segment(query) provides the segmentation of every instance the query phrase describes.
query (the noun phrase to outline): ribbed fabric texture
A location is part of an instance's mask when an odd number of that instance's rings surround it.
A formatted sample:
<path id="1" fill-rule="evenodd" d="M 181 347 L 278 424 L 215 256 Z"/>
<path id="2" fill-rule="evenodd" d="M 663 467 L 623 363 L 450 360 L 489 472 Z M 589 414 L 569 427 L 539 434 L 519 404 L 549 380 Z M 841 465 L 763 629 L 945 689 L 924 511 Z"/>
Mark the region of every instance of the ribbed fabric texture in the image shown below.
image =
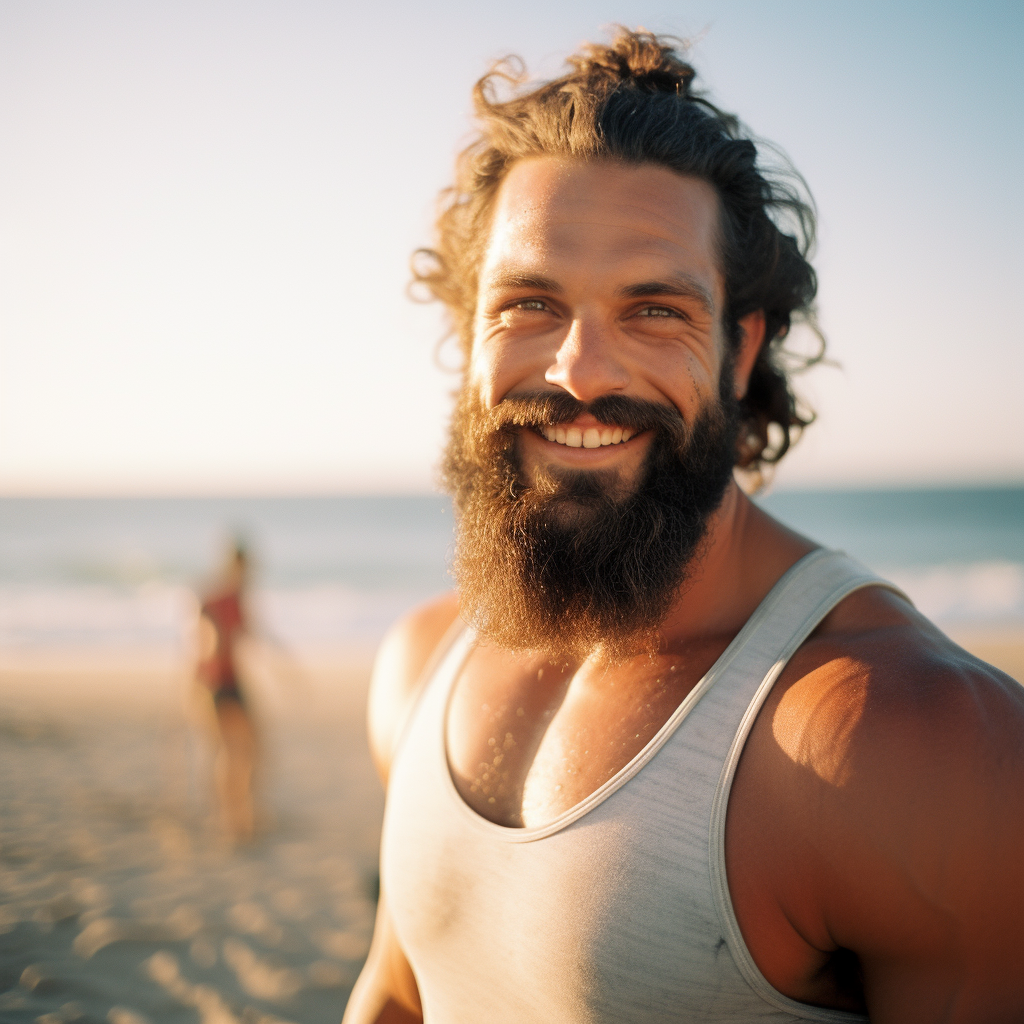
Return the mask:
<path id="1" fill-rule="evenodd" d="M 449 693 L 474 640 L 468 630 L 456 641 L 425 690 L 403 736 L 391 774 L 382 841 L 382 882 L 395 927 L 418 980 L 427 1024 L 608 1024 L 797 1022 L 856 1022 L 866 1017 L 799 1004 L 775 991 L 759 972 L 743 942 L 732 908 L 725 876 L 724 827 L 728 794 L 738 758 L 756 713 L 787 660 L 820 621 L 844 597 L 863 586 L 889 585 L 843 554 L 819 549 L 804 558 L 782 577 L 732 643 L 645 749 L 600 790 L 544 828 L 510 829 L 482 819 L 461 800 L 449 773 L 443 739 Z"/>

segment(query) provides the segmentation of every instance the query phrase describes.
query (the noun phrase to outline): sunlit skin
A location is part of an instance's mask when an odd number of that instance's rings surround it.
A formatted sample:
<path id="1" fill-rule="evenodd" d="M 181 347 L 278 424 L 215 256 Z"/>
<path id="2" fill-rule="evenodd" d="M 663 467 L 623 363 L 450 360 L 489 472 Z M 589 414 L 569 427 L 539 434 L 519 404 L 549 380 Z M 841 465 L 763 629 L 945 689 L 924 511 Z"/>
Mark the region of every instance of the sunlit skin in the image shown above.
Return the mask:
<path id="1" fill-rule="evenodd" d="M 716 396 L 725 343 L 721 326 L 723 284 L 717 268 L 717 199 L 709 185 L 659 168 L 644 168 L 641 189 L 634 181 L 637 170 L 606 165 L 584 166 L 544 157 L 515 165 L 501 190 L 494 214 L 490 242 L 481 268 L 470 377 L 489 408 L 515 393 L 561 389 L 584 402 L 616 393 L 674 406 L 688 423 Z M 519 439 L 521 464 L 528 478 L 539 463 L 616 472 L 626 487 L 633 483 L 650 441 L 649 433 L 599 448 L 572 447 L 547 440 L 534 430 L 522 428 Z M 742 395 L 763 334 L 763 317 L 756 313 L 743 321 L 744 341 L 737 359 L 737 398 Z M 594 417 L 585 415 L 563 427 L 602 428 Z M 593 179 L 602 180 L 600 209 L 593 208 Z"/>
<path id="2" fill-rule="evenodd" d="M 891 591 L 872 587 L 843 600 L 790 661 L 753 726 L 731 792 L 726 825 L 727 878 L 741 930 L 757 966 L 778 991 L 804 1003 L 865 1012 L 877 1023 L 1024 1020 L 1018 956 L 1024 947 L 1024 884 L 1019 852 L 1024 846 L 1024 689 L 964 653 Z M 717 396 L 726 343 L 722 325 L 724 290 L 717 249 L 718 200 L 709 185 L 658 167 L 574 162 L 544 156 L 514 165 L 498 195 L 481 272 L 469 380 L 488 407 L 518 393 L 561 389 L 584 401 L 615 392 L 670 405 L 689 423 Z M 662 625 L 659 656 L 610 665 L 599 649 L 577 664 L 483 646 L 474 651 L 452 694 L 446 746 L 454 780 L 465 802 L 485 818 L 510 826 L 548 822 L 589 795 L 635 756 L 727 646 L 781 574 L 815 545 L 762 514 L 733 484 L 710 524 L 707 547 Z M 370 697 L 370 742 L 384 780 L 397 736 L 436 648 L 458 615 L 458 595 L 448 595 L 397 625 L 381 649 Z M 346 1014 L 345 1022 L 420 1020 L 417 988 L 382 901 L 371 955 Z M 518 455 L 528 481 L 546 465 L 601 471 L 606 485 L 625 492 L 634 486 L 650 437 L 588 449 L 545 439 L 540 426 L 518 430 Z M 745 317 L 735 363 L 736 394 L 742 396 L 764 332 L 762 316 Z M 561 427 L 596 428 L 590 416 Z"/>

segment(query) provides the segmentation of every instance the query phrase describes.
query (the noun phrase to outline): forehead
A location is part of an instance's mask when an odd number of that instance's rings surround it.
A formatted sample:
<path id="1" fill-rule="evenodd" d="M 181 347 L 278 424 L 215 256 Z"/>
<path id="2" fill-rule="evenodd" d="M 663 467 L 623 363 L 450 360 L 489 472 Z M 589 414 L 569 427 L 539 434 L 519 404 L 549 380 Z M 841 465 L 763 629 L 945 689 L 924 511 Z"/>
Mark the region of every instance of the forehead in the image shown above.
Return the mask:
<path id="1" fill-rule="evenodd" d="M 708 183 L 653 164 L 630 165 L 611 161 L 585 161 L 545 156 L 520 160 L 510 170 L 498 192 L 481 271 L 481 285 L 485 287 L 493 274 L 537 270 L 537 264 L 587 267 L 588 273 L 659 274 L 673 270 L 706 278 L 711 291 L 719 298 L 721 285 L 718 263 L 719 202 L 715 191 Z"/>

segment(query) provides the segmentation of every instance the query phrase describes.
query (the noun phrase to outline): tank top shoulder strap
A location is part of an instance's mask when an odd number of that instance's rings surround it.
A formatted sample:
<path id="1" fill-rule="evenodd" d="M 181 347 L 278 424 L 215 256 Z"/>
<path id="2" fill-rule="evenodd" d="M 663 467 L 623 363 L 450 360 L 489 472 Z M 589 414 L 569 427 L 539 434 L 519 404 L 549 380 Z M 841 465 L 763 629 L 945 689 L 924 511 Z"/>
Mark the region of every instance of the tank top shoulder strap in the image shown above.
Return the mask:
<path id="1" fill-rule="evenodd" d="M 818 548 L 796 563 L 777 583 L 729 647 L 734 656 L 728 665 L 722 665 L 714 686 L 705 697 L 725 736 L 727 751 L 712 803 L 708 848 L 712 893 L 720 921 L 739 970 L 756 994 L 777 1008 L 806 1015 L 807 1008 L 778 993 L 761 974 L 743 941 L 727 884 L 725 861 L 725 828 L 728 800 L 739 759 L 758 713 L 789 660 L 824 618 L 847 596 L 866 587 L 880 586 L 906 597 L 899 589 L 842 552 Z M 857 1015 L 825 1010 L 818 1019 L 839 1021 L 864 1020 Z"/>

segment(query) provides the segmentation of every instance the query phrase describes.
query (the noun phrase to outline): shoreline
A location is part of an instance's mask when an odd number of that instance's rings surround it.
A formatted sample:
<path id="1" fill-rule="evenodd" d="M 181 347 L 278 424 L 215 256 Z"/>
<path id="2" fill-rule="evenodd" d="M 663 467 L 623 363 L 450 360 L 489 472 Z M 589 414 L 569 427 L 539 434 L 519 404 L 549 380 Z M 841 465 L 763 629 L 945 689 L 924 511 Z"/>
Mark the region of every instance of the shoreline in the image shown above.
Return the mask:
<path id="1" fill-rule="evenodd" d="M 0 649 L 0 732 L 20 728 L 16 722 L 73 719 L 150 721 L 164 728 L 187 728 L 194 717 L 193 682 L 189 665 L 181 655 L 164 649 Z M 375 648 L 368 644 L 297 649 L 284 664 L 272 665 L 272 659 L 252 659 L 245 689 L 255 715 L 272 730 L 279 723 L 331 723 L 342 732 L 365 743 L 365 709 Z M 946 634 L 968 652 L 1024 684 L 1024 626 L 1009 625 L 947 627 Z"/>
<path id="2" fill-rule="evenodd" d="M 0 649 L 0 708 L 11 705 L 37 708 L 42 705 L 116 710 L 128 714 L 148 714 L 180 705 L 194 686 L 190 663 L 179 654 L 156 648 L 22 649 Z M 246 677 L 246 692 L 256 705 L 276 717 L 303 717 L 327 712 L 331 717 L 363 714 L 374 652 L 370 645 L 298 649 L 279 665 L 272 659 L 252 658 Z"/>

